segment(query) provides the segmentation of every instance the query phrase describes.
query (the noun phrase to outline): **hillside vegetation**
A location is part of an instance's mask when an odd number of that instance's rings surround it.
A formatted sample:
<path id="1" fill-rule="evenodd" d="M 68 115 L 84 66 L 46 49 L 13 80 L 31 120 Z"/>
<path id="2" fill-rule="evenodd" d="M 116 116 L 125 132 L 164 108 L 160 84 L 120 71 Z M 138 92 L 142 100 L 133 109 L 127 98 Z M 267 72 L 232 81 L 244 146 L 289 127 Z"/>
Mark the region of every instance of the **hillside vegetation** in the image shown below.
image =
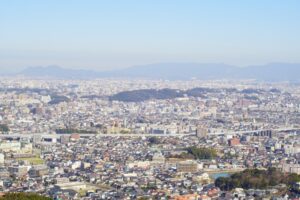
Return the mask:
<path id="1" fill-rule="evenodd" d="M 8 193 L 6 194 L 2 197 L 0 197 L 0 200 L 51 200 L 51 198 L 47 197 L 32 193 Z"/>
<path id="2" fill-rule="evenodd" d="M 216 179 L 215 183 L 217 187 L 218 187 L 222 190 L 229 191 L 235 188 L 254 189 L 265 189 L 269 187 L 274 186 L 281 184 L 285 184 L 289 187 L 292 187 L 293 184 L 300 181 L 300 175 L 294 174 L 288 174 L 281 172 L 278 170 L 274 168 L 269 168 L 268 170 L 250 169 L 245 170 L 242 172 L 236 173 L 232 175 L 229 177 L 221 177 L 217 179 Z"/>

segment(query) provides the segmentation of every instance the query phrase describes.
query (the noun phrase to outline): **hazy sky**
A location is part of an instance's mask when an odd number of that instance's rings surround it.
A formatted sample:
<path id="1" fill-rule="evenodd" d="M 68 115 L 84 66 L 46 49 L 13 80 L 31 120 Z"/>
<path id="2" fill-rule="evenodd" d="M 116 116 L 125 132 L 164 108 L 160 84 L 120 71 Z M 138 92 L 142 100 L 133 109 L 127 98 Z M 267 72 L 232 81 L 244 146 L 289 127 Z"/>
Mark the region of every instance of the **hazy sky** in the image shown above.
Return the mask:
<path id="1" fill-rule="evenodd" d="M 243 65 L 264 63 L 280 61 L 289 62 L 300 62 L 300 0 L 173 0 L 34 0 L 8 0 L 0 2 L 0 69 L 17 69 L 29 66 L 57 65 L 75 68 L 110 69 L 142 64 L 161 62 L 221 62 L 231 64 Z"/>

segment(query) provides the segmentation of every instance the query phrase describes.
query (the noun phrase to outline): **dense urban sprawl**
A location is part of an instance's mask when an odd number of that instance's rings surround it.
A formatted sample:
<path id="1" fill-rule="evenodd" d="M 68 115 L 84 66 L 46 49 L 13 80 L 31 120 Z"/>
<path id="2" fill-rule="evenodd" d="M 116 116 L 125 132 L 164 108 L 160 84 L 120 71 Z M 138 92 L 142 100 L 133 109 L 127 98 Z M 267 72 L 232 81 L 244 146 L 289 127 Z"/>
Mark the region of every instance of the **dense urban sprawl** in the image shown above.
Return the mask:
<path id="1" fill-rule="evenodd" d="M 34 80 L 21 78 L 4 78 L 0 80 L 0 189 L 2 193 L 13 192 L 33 192 L 56 199 L 84 199 L 88 200 L 105 199 L 207 199 L 286 199 L 299 197 L 300 183 L 300 85 L 289 83 L 261 83 L 250 80 L 238 81 L 169 81 L 108 79 L 90 80 Z M 287 176 L 276 180 L 271 179 L 261 184 L 256 184 L 257 180 L 268 172 L 270 177 Z M 250 177 L 242 182 L 235 181 L 241 172 Z"/>

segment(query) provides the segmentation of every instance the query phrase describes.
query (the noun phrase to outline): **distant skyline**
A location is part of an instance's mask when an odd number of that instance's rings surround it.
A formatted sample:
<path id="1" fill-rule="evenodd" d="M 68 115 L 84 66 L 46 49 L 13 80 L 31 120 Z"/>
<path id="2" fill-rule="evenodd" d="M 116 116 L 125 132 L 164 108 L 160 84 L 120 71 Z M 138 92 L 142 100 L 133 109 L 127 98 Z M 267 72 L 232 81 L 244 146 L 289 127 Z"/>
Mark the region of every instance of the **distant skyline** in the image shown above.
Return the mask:
<path id="1" fill-rule="evenodd" d="M 87 0 L 89 1 L 71 0 L 14 0 L 0 2 L 0 70 L 14 71 L 31 66 L 40 66 L 57 65 L 68 68 L 81 69 L 108 70 L 152 63 L 168 62 L 223 63 L 241 66 L 274 62 L 281 62 L 300 63 L 300 23 L 300 1 L 296 0 L 277 1 L 271 0 L 246 0 L 242 1 L 232 0 L 189 0 L 185 1 L 179 0 L 148 0 L 143 1 L 137 0 L 115 1 Z"/>

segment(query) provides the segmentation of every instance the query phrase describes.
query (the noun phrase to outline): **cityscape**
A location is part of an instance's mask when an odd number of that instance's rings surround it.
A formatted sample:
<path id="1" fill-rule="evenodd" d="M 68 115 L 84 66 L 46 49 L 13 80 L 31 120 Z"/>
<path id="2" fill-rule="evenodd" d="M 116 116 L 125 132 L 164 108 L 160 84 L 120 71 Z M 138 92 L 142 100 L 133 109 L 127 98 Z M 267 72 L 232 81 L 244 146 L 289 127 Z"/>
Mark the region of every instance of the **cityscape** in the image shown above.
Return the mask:
<path id="1" fill-rule="evenodd" d="M 109 0 L 10 0 L 0 2 L 0 200 L 300 200 L 300 1 L 248 0 L 237 1 L 223 0 Z"/>
<path id="2" fill-rule="evenodd" d="M 298 196 L 299 182 L 279 182 L 275 185 L 270 182 L 252 187 L 240 183 L 239 187 L 220 185 L 219 181 L 233 174 L 243 172 L 247 169 L 269 170 L 274 169 L 281 173 L 292 173 L 296 181 L 300 179 L 300 166 L 299 160 L 300 152 L 300 84 L 259 83 L 250 80 L 240 81 L 166 81 L 106 79 L 92 80 L 47 80 L 6 78 L 0 81 L 1 95 L 0 117 L 1 123 L 1 174 L 1 188 L 3 192 L 36 192 L 55 199 L 209 199 L 228 198 L 249 199 L 273 197 L 285 198 Z M 247 184 L 256 184 L 255 179 Z"/>

